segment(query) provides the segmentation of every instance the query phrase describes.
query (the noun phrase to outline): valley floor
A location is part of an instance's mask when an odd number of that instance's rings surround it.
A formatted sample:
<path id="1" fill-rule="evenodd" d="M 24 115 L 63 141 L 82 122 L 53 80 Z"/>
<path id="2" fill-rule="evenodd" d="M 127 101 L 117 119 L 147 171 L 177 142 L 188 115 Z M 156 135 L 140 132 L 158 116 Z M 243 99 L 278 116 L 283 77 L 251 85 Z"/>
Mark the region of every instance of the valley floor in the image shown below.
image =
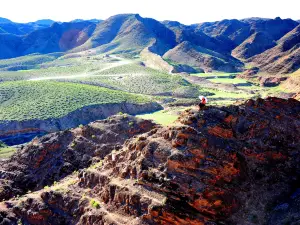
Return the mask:
<path id="1" fill-rule="evenodd" d="M 207 96 L 210 105 L 225 105 L 238 103 L 250 98 L 273 96 L 287 97 L 292 95 L 287 90 L 280 87 L 261 87 L 256 80 L 249 81 L 238 77 L 239 73 L 222 73 L 218 72 L 191 74 L 169 73 L 147 67 L 143 64 L 142 59 L 138 57 L 129 58 L 124 56 L 98 54 L 88 51 L 79 53 L 39 55 L 30 55 L 13 59 L 0 60 L 0 136 L 12 132 L 18 133 L 29 128 L 23 125 L 28 121 L 34 124 L 39 124 L 33 128 L 46 126 L 45 132 L 52 126 L 65 127 L 61 120 L 84 107 L 92 107 L 96 105 L 113 104 L 118 104 L 119 110 L 134 114 L 138 112 L 137 110 L 125 108 L 121 105 L 128 104 L 135 104 L 142 105 L 157 102 L 165 109 L 154 113 L 160 107 L 146 107 L 143 113 L 148 113 L 139 117 L 156 120 L 159 124 L 169 125 L 176 120 L 180 111 L 193 105 L 197 105 L 199 95 Z M 79 120 L 71 126 L 79 126 L 81 121 L 85 124 L 92 120 Z M 6 125 L 11 122 L 20 125 L 10 128 Z M 59 125 L 49 124 L 52 119 Z M 18 70 L 22 66 L 25 70 Z"/>

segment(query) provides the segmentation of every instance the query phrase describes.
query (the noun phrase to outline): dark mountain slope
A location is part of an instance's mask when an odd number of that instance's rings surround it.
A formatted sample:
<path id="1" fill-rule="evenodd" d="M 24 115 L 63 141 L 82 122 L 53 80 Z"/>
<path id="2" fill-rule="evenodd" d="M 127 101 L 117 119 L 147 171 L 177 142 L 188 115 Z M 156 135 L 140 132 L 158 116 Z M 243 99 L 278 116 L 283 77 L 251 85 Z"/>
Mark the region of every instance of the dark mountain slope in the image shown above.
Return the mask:
<path id="1" fill-rule="evenodd" d="M 19 56 L 19 54 L 17 51 L 18 48 L 22 42 L 21 38 L 17 36 L 10 34 L 5 34 L 7 33 L 1 34 L 0 32 L 0 59 L 11 58 Z"/>
<path id="2" fill-rule="evenodd" d="M 6 31 L 4 32 L 7 33 L 18 35 L 25 35 L 37 30 L 50 27 L 55 21 L 51 20 L 39 20 L 35 22 L 25 23 L 16 23 L 4 18 L 0 19 L 0 30 Z"/>
<path id="3" fill-rule="evenodd" d="M 7 33 L 17 35 L 24 35 L 32 32 L 40 28 L 39 26 L 37 27 L 32 24 L 28 24 L 10 23 L 0 23 L 0 28 L 6 32 L 4 33 Z"/>
<path id="4" fill-rule="evenodd" d="M 260 69 L 260 71 L 267 72 L 272 74 L 283 73 L 291 73 L 297 70 L 300 66 L 300 24 L 295 29 L 291 31 L 279 40 L 278 41 L 276 46 L 264 52 L 249 59 L 249 62 L 255 63 Z"/>
<path id="5" fill-rule="evenodd" d="M 171 31 L 159 22 L 152 19 L 143 18 L 138 15 L 128 14 L 117 15 L 110 18 L 102 23 L 88 22 L 88 21 L 68 23 L 55 23 L 50 27 L 43 29 L 34 30 L 33 24 L 18 24 L 14 23 L 10 24 L 6 23 L 1 25 L 6 28 L 5 29 L 0 26 L 0 33 L 10 33 L 20 35 L 27 33 L 30 34 L 22 36 L 22 44 L 20 44 L 18 48 L 14 49 L 15 55 L 20 56 L 32 53 L 45 53 L 67 51 L 77 47 L 82 46 L 77 51 L 90 49 L 96 47 L 103 46 L 103 52 L 114 49 L 125 51 L 139 52 L 151 44 L 156 43 L 155 53 L 163 54 L 168 50 L 176 45 L 175 36 L 172 31 Z M 20 26 L 24 26 L 26 25 L 29 30 L 20 31 Z M 6 56 L 2 52 L 2 58 L 8 58 L 12 56 L 12 53 Z M 5 48 L 9 48 L 10 44 Z"/>
<path id="6" fill-rule="evenodd" d="M 275 46 L 277 44 L 274 40 L 268 33 L 264 32 L 257 32 L 259 33 L 255 33 L 245 40 L 245 41 L 232 51 L 232 55 L 237 58 L 246 59 L 263 52 L 266 50 L 271 48 Z"/>
<path id="7" fill-rule="evenodd" d="M 297 22 L 290 19 L 285 19 L 283 20 L 279 18 L 273 19 L 256 18 L 252 18 L 241 20 L 225 20 L 209 23 L 204 23 L 196 25 L 196 29 L 200 30 L 210 36 L 218 37 L 220 39 L 226 40 L 227 38 L 232 41 L 235 45 L 236 48 L 239 45 L 252 35 L 256 33 L 261 32 L 265 33 L 268 37 L 274 39 L 272 40 L 277 40 L 296 27 L 298 24 Z"/>
<path id="8" fill-rule="evenodd" d="M 51 27 L 33 32 L 23 38 L 21 47 L 19 45 L 18 52 L 22 55 L 33 53 L 42 53 L 61 52 L 69 50 L 73 48 L 82 45 L 90 37 L 96 26 L 94 23 L 86 22 L 82 22 L 78 23 L 61 23 L 63 24 L 54 23 Z"/>
<path id="9" fill-rule="evenodd" d="M 290 19 L 282 19 L 278 17 L 274 19 L 264 20 L 266 19 L 260 20 L 253 20 L 247 21 L 250 25 L 252 30 L 256 32 L 265 32 L 271 36 L 274 40 L 277 40 L 292 30 L 297 26 L 299 25 L 297 22 Z"/>
<path id="10" fill-rule="evenodd" d="M 9 32 L 21 34 L 19 33 L 22 24 L 17 25 L 13 23 L 11 28 L 15 28 L 18 30 L 7 32 L 1 30 L 1 23 L 0 26 L 0 34 L 1 44 L 0 42 L 1 49 L 0 58 L 4 59 L 9 58 L 26 55 L 33 53 L 41 53 L 64 52 L 74 48 L 81 45 L 86 42 L 93 32 L 96 26 L 95 23 L 89 22 L 80 22 L 78 23 L 60 23 L 62 24 L 55 23 L 50 27 L 42 29 L 35 30 L 26 35 L 18 36 L 12 34 Z M 29 25 L 26 25 L 28 29 L 36 29 Z M 3 24 L 7 27 L 11 24 Z M 25 33 L 30 31 L 28 30 L 25 32 Z"/>
<path id="11" fill-rule="evenodd" d="M 0 34 L 4 34 L 7 33 L 7 32 L 0 27 Z"/>
<path id="12" fill-rule="evenodd" d="M 198 30 L 202 31 L 208 35 L 210 36 L 217 37 L 225 41 L 226 40 L 230 40 L 235 45 L 233 46 L 238 46 L 240 44 L 251 35 L 251 29 L 249 25 L 249 24 L 243 22 L 235 19 L 233 20 L 224 20 L 216 22 L 208 23 L 203 23 L 196 26 L 196 30 Z"/>
<path id="13" fill-rule="evenodd" d="M 156 48 L 153 48 L 154 53 L 161 55 L 165 53 L 169 49 L 176 45 L 175 36 L 172 31 L 167 28 L 159 22 L 153 19 L 147 18 L 143 18 L 138 15 L 135 15 L 132 17 L 123 24 L 114 41 L 120 43 L 119 48 L 124 49 L 128 48 L 127 45 L 130 45 L 134 47 L 138 50 L 141 50 L 153 43 L 157 44 Z"/>
<path id="14" fill-rule="evenodd" d="M 128 18 L 129 15 L 118 15 L 111 17 L 102 23 L 98 25 L 97 26 L 91 37 L 87 42 L 86 44 L 81 47 L 87 49 L 96 47 L 101 45 L 106 44 L 113 40 L 119 31 L 122 25 Z"/>
<path id="15" fill-rule="evenodd" d="M 176 36 L 176 40 L 178 44 L 184 41 L 187 41 L 195 45 L 203 47 L 211 50 L 216 52 L 225 53 L 229 53 L 232 48 L 232 46 L 227 39 L 227 41 L 226 41 L 209 36 L 205 34 L 205 33 L 198 29 L 196 29 L 192 26 L 187 26 L 175 21 L 164 21 L 163 24 L 171 30 L 173 31 Z"/>
<path id="16" fill-rule="evenodd" d="M 195 67 L 198 69 L 202 69 L 206 71 L 214 70 L 230 72 L 235 72 L 240 70 L 242 66 L 242 63 L 230 56 L 223 55 L 221 54 L 199 46 L 194 45 L 190 42 L 184 41 L 171 50 L 164 54 L 163 58 L 170 60 L 176 63 L 185 64 L 189 66 Z"/>

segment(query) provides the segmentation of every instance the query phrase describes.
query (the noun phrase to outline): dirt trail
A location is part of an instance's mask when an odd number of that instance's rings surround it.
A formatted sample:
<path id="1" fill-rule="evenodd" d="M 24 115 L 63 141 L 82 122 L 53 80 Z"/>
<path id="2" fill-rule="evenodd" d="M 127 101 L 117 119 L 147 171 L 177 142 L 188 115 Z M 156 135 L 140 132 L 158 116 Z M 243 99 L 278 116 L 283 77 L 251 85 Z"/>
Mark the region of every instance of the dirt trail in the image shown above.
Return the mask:
<path id="1" fill-rule="evenodd" d="M 96 75 L 94 74 L 100 73 L 107 70 L 125 65 L 133 63 L 133 61 L 127 60 L 123 58 L 114 55 L 110 55 L 111 58 L 120 60 L 120 62 L 114 63 L 113 64 L 102 69 L 91 72 L 85 71 L 84 73 L 73 75 L 54 76 L 45 77 L 41 77 L 31 78 L 27 80 L 30 81 L 39 81 L 48 80 L 67 79 L 78 78 L 83 77 L 96 76 L 100 76 L 107 77 L 124 75 L 126 74 L 114 74 L 100 75 Z"/>

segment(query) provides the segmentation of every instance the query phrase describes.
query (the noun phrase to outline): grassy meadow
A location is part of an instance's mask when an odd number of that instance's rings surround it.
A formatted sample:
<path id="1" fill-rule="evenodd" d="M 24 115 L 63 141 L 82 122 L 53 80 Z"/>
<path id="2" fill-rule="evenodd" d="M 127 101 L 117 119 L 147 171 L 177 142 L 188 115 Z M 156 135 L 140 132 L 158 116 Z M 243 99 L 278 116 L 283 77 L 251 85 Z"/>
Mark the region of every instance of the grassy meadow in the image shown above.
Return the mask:
<path id="1" fill-rule="evenodd" d="M 57 118 L 65 115 L 70 112 L 88 105 L 128 102 L 135 103 L 140 103 L 149 102 L 149 98 L 138 95 L 135 95 L 128 93 L 90 85 L 70 83 L 66 83 L 53 81 L 16 81 L 14 82 L 6 82 L 0 83 L 0 116 L 1 120 L 19 120 L 40 119 Z"/>
<path id="2" fill-rule="evenodd" d="M 64 54 L 58 53 L 51 54 L 41 55 L 36 54 L 7 60 L 0 60 L 0 120 L 17 120 L 40 119 L 57 118 L 65 115 L 70 112 L 88 105 L 125 102 L 140 103 L 155 101 L 163 102 L 164 99 L 171 98 L 178 105 L 194 104 L 199 95 L 206 95 L 209 99 L 209 104 L 216 105 L 225 105 L 233 103 L 237 100 L 246 99 L 260 95 L 265 96 L 283 91 L 276 88 L 263 88 L 255 84 L 243 79 L 236 78 L 237 73 L 212 73 L 206 74 L 202 73 L 190 75 L 202 77 L 218 85 L 227 84 L 234 85 L 237 90 L 233 91 L 216 88 L 209 88 L 188 82 L 181 74 L 172 74 L 145 67 L 139 58 L 123 58 L 118 56 L 96 55 L 81 53 Z M 166 110 L 143 116 L 147 118 L 152 118 L 162 124 L 167 124 L 177 119 L 177 114 Z"/>

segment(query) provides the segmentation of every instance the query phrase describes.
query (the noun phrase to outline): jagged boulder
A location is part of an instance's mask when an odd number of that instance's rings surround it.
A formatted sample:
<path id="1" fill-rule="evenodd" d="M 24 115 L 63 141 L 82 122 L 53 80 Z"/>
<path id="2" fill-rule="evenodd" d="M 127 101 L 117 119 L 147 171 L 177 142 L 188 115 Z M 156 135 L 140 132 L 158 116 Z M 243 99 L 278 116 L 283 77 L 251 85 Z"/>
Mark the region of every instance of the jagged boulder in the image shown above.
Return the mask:
<path id="1" fill-rule="evenodd" d="M 260 86 L 265 87 L 271 87 L 278 86 L 279 84 L 287 79 L 287 77 L 261 77 L 259 78 L 260 84 Z"/>

